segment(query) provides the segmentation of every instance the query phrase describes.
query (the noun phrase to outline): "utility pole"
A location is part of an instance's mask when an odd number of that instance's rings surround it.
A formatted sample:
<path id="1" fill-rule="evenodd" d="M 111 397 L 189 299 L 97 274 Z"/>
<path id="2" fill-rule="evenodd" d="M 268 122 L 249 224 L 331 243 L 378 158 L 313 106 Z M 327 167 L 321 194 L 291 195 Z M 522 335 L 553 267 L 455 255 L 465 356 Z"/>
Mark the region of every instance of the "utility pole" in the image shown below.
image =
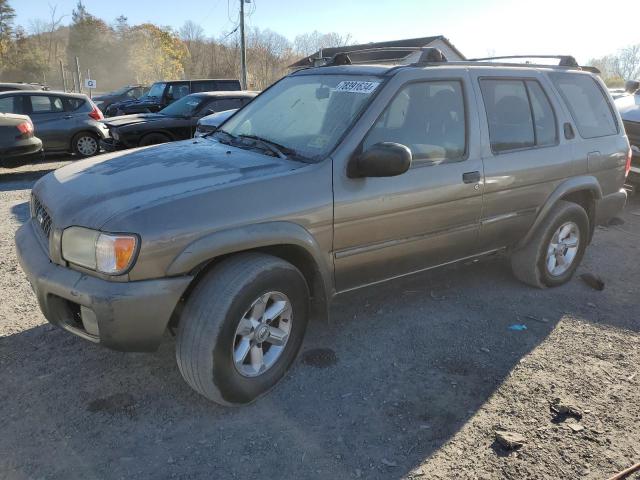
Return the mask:
<path id="1" fill-rule="evenodd" d="M 246 56 L 245 28 L 245 15 L 244 8 L 245 0 L 240 0 L 240 25 L 241 47 L 241 85 L 244 90 L 248 89 L 247 88 L 247 79 Z"/>
<path id="2" fill-rule="evenodd" d="M 79 64 L 79 60 L 78 56 L 75 56 L 76 70 L 78 85 L 78 90 L 77 88 L 78 93 L 82 93 L 82 86 L 81 73 Z"/>
<path id="3" fill-rule="evenodd" d="M 64 92 L 67 92 L 67 84 L 65 75 L 64 66 L 62 60 L 63 59 L 59 59 L 60 70 L 61 74 L 61 78 Z"/>

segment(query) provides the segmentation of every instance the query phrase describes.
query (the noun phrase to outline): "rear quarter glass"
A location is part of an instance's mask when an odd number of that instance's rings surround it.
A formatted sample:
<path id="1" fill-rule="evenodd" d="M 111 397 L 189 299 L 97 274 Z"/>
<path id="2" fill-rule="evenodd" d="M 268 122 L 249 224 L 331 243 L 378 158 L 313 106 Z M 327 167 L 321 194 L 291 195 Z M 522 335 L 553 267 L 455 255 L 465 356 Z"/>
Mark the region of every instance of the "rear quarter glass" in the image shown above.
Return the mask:
<path id="1" fill-rule="evenodd" d="M 575 123 L 581 137 L 586 139 L 614 135 L 619 132 L 616 118 L 612 106 L 601 87 L 591 75 L 556 72 L 551 72 L 550 77 L 558 90 L 564 102 L 567 106 Z"/>

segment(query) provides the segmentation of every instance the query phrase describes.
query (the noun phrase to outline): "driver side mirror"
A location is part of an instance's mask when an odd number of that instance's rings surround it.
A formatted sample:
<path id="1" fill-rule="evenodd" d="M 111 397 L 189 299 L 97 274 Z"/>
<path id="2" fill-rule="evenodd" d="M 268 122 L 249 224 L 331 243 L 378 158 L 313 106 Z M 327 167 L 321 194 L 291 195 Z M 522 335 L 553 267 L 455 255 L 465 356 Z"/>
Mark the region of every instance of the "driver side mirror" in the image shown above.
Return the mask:
<path id="1" fill-rule="evenodd" d="M 409 170 L 412 160 L 412 154 L 409 148 L 402 144 L 390 142 L 384 142 L 375 144 L 365 151 L 353 157 L 349 162 L 346 175 L 350 178 L 375 177 L 388 177 L 400 175 Z"/>

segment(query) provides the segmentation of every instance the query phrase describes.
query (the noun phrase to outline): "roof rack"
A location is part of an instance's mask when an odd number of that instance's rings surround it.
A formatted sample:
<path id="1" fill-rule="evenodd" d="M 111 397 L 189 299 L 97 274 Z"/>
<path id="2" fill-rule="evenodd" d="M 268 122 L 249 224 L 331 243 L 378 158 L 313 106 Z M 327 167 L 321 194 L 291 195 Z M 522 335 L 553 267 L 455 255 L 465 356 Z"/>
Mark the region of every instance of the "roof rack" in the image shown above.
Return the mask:
<path id="1" fill-rule="evenodd" d="M 318 66 L 329 66 L 350 65 L 354 63 L 360 63 L 350 57 L 354 55 L 370 53 L 395 52 L 422 52 L 417 62 L 411 65 L 421 65 L 429 63 L 440 63 L 447 62 L 447 58 L 439 49 L 431 47 L 380 47 L 378 48 L 361 49 L 344 52 L 339 52 L 329 58 L 320 58 L 315 60 L 324 60 L 323 64 Z M 376 59 L 372 61 L 390 61 L 397 60 L 397 58 L 389 58 L 385 59 Z M 367 63 L 372 62 L 369 59 Z"/>
<path id="2" fill-rule="evenodd" d="M 364 63 L 387 62 L 399 59 L 396 58 L 387 58 L 369 59 L 362 62 L 352 59 L 352 56 L 360 54 L 386 52 L 421 52 L 420 58 L 416 62 L 406 65 L 419 67 L 426 66 L 433 66 L 445 64 L 458 65 L 504 66 L 513 67 L 535 67 L 584 70 L 597 74 L 601 73 L 596 67 L 580 66 L 574 57 L 570 55 L 517 55 L 488 57 L 449 62 L 445 55 L 439 49 L 431 47 L 382 47 L 378 48 L 361 49 L 345 52 L 339 52 L 329 58 L 314 59 L 320 63 L 314 66 L 331 66 L 350 65 L 355 63 Z M 558 59 L 558 64 L 549 64 L 506 62 L 495 62 L 495 60 L 514 60 L 516 59 Z"/>
<path id="3" fill-rule="evenodd" d="M 470 59 L 469 61 L 479 62 L 496 60 L 517 59 L 535 58 L 556 59 L 560 60 L 557 66 L 568 67 L 579 67 L 579 65 L 574 57 L 569 55 L 512 55 L 510 56 L 501 56 L 478 58 Z"/>

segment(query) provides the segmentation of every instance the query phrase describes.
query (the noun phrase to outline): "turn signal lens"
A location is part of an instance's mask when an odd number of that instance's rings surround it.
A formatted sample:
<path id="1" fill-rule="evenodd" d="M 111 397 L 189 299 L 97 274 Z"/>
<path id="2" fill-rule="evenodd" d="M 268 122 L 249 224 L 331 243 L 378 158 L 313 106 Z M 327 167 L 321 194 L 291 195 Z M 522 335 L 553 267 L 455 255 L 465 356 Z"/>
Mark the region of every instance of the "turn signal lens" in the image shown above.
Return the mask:
<path id="1" fill-rule="evenodd" d="M 124 273 L 131 265 L 135 255 L 137 247 L 137 237 L 129 235 L 120 235 L 100 234 L 96 243 L 96 256 L 97 270 L 104 273 L 111 274 L 117 274 Z"/>
<path id="2" fill-rule="evenodd" d="M 631 169 L 632 155 L 633 153 L 631 147 L 628 152 L 627 161 L 626 160 L 625 171 L 625 178 L 628 177 L 629 174 Z"/>

